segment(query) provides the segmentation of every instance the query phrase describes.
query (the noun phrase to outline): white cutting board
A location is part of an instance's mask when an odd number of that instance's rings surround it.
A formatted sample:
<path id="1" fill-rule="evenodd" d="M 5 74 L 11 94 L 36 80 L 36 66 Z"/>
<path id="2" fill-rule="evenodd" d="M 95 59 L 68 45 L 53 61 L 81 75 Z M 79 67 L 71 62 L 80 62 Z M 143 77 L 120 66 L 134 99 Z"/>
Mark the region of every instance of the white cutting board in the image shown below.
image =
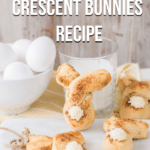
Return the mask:
<path id="1" fill-rule="evenodd" d="M 31 134 L 38 134 L 45 135 L 53 137 L 55 134 L 64 132 L 68 131 L 72 130 L 71 129 L 66 123 L 64 119 L 60 119 L 56 118 L 58 119 L 11 119 L 4 122 L 3 122 L 2 126 L 13 130 L 19 133 L 21 133 L 25 127 L 29 128 L 31 132 Z M 102 130 L 103 124 L 103 120 L 95 120 L 95 121 L 88 130 L 84 131 L 81 132 L 85 138 L 85 146 L 87 149 L 88 150 L 102 150 L 102 143 L 105 136 L 105 132 Z M 3 145 L 9 143 L 9 141 L 19 137 L 14 136 L 13 134 L 6 131 L 0 131 L 0 150 L 8 150 L 10 149 L 6 149 Z M 134 141 L 134 149 L 132 150 L 149 150 L 150 148 L 150 128 L 148 131 L 148 139 Z M 150 124 L 150 120 L 143 120 L 145 121 Z"/>

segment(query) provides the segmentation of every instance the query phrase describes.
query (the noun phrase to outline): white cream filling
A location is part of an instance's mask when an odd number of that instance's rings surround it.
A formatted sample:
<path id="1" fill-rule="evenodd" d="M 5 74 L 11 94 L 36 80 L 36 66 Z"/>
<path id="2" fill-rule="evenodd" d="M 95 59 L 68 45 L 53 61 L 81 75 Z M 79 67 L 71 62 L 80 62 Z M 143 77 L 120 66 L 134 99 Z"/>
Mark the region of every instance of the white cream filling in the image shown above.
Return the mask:
<path id="1" fill-rule="evenodd" d="M 74 119 L 78 121 L 79 121 L 84 114 L 82 109 L 78 106 L 75 106 L 71 107 L 69 111 L 69 116 L 72 118 L 70 119 Z"/>
<path id="2" fill-rule="evenodd" d="M 136 109 L 139 108 L 144 108 L 145 104 L 145 102 L 143 98 L 138 96 L 132 96 L 131 98 L 130 96 L 130 101 L 127 102 L 131 104 L 131 106 L 132 106 L 136 108 Z"/>
<path id="3" fill-rule="evenodd" d="M 125 131 L 121 128 L 116 128 L 112 130 L 109 132 L 109 134 L 111 139 L 115 140 L 122 141 L 127 139 L 127 135 Z"/>
<path id="4" fill-rule="evenodd" d="M 83 150 L 82 146 L 75 141 L 71 141 L 73 142 L 68 143 L 65 150 Z"/>

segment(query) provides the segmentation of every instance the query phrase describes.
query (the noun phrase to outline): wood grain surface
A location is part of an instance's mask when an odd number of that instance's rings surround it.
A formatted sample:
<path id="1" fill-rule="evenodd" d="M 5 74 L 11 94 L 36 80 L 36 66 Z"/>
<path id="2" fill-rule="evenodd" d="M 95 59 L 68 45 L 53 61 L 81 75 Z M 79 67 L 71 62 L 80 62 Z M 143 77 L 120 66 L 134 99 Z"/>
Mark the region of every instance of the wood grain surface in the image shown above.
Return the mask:
<path id="1" fill-rule="evenodd" d="M 96 16 L 89 17 L 85 17 L 84 12 L 83 5 L 84 5 L 83 1 L 79 8 L 80 12 L 78 17 L 62 17 L 40 16 L 28 17 L 30 16 L 13 16 L 12 11 L 12 1 L 8 0 L 0 0 L 0 41 L 3 42 L 11 43 L 19 39 L 24 38 L 30 39 L 32 40 L 40 36 L 45 35 L 49 36 L 55 40 L 55 29 L 56 25 L 60 24 L 65 25 L 103 25 L 102 33 L 102 37 L 103 36 L 113 39 L 118 45 L 118 65 L 128 62 L 138 62 L 142 68 L 150 67 L 150 0 L 143 1 L 143 16 L 106 16 L 94 17 Z M 57 69 L 59 62 L 59 57 L 57 51 L 57 57 L 55 65 L 55 69 Z M 54 29 L 54 34 L 52 34 L 48 31 L 51 29 Z"/>

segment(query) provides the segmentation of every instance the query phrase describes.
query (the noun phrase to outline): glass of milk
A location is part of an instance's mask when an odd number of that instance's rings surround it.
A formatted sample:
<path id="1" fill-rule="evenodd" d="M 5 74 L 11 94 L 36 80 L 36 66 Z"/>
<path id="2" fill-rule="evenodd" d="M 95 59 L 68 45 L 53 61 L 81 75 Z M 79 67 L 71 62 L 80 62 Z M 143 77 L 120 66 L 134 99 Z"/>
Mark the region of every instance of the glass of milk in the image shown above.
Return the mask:
<path id="1" fill-rule="evenodd" d="M 84 74 L 94 70 L 100 69 L 104 69 L 108 71 L 111 74 L 112 78 L 111 82 L 104 88 L 100 91 L 93 92 L 93 102 L 95 110 L 96 116 L 96 118 L 105 118 L 110 115 L 113 112 L 115 104 L 115 90 L 116 80 L 117 60 L 117 44 L 111 40 L 107 38 L 102 37 L 102 43 L 96 43 L 94 38 L 95 37 L 91 38 L 89 43 L 85 42 L 86 43 L 64 43 L 60 44 L 59 48 L 59 52 L 60 62 L 61 64 L 66 63 L 67 63 L 73 66 L 80 74 Z"/>

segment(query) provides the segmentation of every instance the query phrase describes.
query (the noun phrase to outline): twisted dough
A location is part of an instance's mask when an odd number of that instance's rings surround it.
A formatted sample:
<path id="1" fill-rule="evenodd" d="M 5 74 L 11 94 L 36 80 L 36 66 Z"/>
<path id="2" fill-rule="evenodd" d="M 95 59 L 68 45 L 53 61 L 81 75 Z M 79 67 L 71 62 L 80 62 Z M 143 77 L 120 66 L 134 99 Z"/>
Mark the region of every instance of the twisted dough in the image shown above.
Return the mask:
<path id="1" fill-rule="evenodd" d="M 96 70 L 89 73 L 83 75 L 79 75 L 79 73 L 71 66 L 65 63 L 66 64 L 64 64 L 58 68 L 56 79 L 57 82 L 64 87 L 68 88 L 67 89 L 66 94 L 66 100 L 67 100 L 64 106 L 63 112 L 65 117 L 65 119 L 69 126 L 77 130 L 84 130 L 86 129 L 94 122 L 95 118 L 95 112 L 94 107 L 92 103 L 93 95 L 92 97 L 92 92 L 96 91 L 97 90 L 102 90 L 111 80 L 111 76 L 109 72 L 103 69 Z M 81 108 L 82 111 L 83 109 L 83 114 L 79 120 L 74 119 L 73 120 L 69 114 L 69 110 L 75 106 L 77 106 Z"/>

